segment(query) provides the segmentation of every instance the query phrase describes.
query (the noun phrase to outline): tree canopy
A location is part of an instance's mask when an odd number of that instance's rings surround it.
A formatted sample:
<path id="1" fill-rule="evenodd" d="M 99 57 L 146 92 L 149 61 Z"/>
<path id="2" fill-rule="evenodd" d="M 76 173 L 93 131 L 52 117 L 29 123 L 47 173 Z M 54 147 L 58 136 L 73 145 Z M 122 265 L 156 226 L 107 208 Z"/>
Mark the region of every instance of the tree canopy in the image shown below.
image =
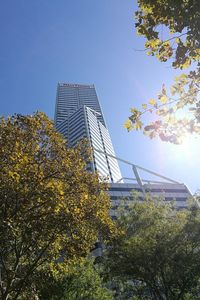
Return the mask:
<path id="1" fill-rule="evenodd" d="M 168 141 L 174 143 L 180 143 L 183 137 L 189 133 L 200 134 L 200 102 L 199 98 L 200 84 L 200 4 L 198 0 L 168 0 L 170 1 L 160 0 L 156 1 L 152 0 L 138 0 L 139 9 L 135 14 L 136 21 L 135 25 L 138 33 L 146 38 L 145 49 L 148 55 L 152 56 L 156 56 L 159 61 L 163 62 L 170 61 L 172 68 L 183 70 L 189 68 L 188 73 L 183 73 L 176 77 L 173 85 L 168 89 L 163 85 L 156 99 L 151 99 L 146 103 L 142 104 L 141 109 L 131 108 L 131 115 L 124 125 L 128 131 L 134 129 L 139 130 L 143 129 L 144 133 L 148 135 L 152 138 L 158 136 L 164 141 Z M 145 114 L 154 112 L 157 114 L 157 120 L 147 125 L 143 118 Z"/>
<path id="2" fill-rule="evenodd" d="M 104 183 L 100 183 L 97 175 L 86 171 L 86 161 L 89 156 L 87 149 L 80 145 L 76 148 L 71 149 L 66 147 L 66 141 L 55 130 L 51 121 L 42 113 L 37 113 L 32 116 L 15 115 L 8 118 L 0 118 L 0 163 L 1 167 L 0 176 L 0 271 L 0 296 L 1 300 L 12 299 L 27 299 L 26 294 L 35 287 L 33 282 L 34 272 L 39 271 L 46 263 L 51 270 L 61 269 L 77 261 L 88 254 L 100 235 L 104 240 L 113 232 L 114 226 L 109 216 L 110 201 L 108 196 L 104 191 L 106 187 Z"/>
<path id="3" fill-rule="evenodd" d="M 113 300 L 112 292 L 107 289 L 104 285 L 98 269 L 94 264 L 93 259 L 87 259 L 82 262 L 71 266 L 70 272 L 61 274 L 58 276 L 53 276 L 53 274 L 49 274 L 43 273 L 39 274 L 39 277 L 37 285 L 39 299 L 44 300 Z"/>
<path id="4" fill-rule="evenodd" d="M 129 213 L 121 217 L 118 222 L 123 231 L 122 235 L 115 238 L 108 249 L 107 260 L 106 260 L 109 272 L 113 282 L 113 278 L 129 283 L 129 295 L 135 296 L 135 299 L 158 299 L 162 300 L 199 299 L 200 285 L 199 287 L 200 269 L 200 212 L 199 208 L 195 206 L 190 210 L 175 211 L 171 205 L 159 200 L 153 200 L 147 197 L 144 202 L 135 202 Z"/>

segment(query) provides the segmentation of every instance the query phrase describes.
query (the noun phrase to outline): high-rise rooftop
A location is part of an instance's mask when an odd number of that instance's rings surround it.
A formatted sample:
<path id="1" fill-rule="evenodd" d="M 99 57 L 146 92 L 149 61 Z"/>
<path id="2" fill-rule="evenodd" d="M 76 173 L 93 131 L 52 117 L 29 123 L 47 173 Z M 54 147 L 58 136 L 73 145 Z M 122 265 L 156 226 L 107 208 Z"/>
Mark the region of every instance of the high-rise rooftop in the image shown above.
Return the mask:
<path id="1" fill-rule="evenodd" d="M 68 119 L 70 115 L 71 115 L 81 107 L 84 105 L 87 106 L 92 109 L 98 113 L 97 119 L 100 120 L 103 125 L 106 126 L 102 111 L 100 105 L 96 92 L 94 85 L 73 84 L 65 83 L 58 83 L 57 90 L 56 100 L 55 115 L 54 121 L 56 126 L 64 120 Z"/>

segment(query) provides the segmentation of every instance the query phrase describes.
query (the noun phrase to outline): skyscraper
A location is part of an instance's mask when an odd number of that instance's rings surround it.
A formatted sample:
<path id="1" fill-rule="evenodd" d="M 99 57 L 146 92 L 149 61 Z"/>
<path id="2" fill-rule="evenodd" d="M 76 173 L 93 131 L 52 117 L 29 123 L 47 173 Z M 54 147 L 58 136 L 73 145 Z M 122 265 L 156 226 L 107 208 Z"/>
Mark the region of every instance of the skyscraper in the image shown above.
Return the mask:
<path id="1" fill-rule="evenodd" d="M 85 85 L 77 84 L 59 83 L 57 89 L 55 115 L 54 122 L 55 120 L 55 125 L 59 132 L 63 134 L 67 140 L 69 146 L 73 147 L 80 140 L 84 138 L 88 139 L 89 143 L 93 150 L 93 159 L 90 167 L 92 171 L 96 171 L 102 176 L 107 177 L 110 182 L 116 182 L 122 178 L 122 177 L 117 160 L 106 154 L 115 155 L 111 140 L 100 105 L 98 99 L 94 85 Z M 97 151 L 95 151 L 100 149 L 101 153 Z"/>

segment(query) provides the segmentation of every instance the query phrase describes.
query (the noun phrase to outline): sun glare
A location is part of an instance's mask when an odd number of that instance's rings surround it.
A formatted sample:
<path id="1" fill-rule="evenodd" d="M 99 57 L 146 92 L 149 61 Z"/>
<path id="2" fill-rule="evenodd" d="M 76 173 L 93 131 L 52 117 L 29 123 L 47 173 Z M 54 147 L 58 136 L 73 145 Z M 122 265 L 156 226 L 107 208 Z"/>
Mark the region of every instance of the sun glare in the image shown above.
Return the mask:
<path id="1" fill-rule="evenodd" d="M 174 160 L 178 161 L 189 162 L 192 164 L 195 162 L 193 161 L 197 159 L 196 164 L 198 160 L 199 161 L 200 142 L 199 139 L 192 137 L 185 137 L 181 145 L 170 145 L 170 152 L 173 157 Z"/>

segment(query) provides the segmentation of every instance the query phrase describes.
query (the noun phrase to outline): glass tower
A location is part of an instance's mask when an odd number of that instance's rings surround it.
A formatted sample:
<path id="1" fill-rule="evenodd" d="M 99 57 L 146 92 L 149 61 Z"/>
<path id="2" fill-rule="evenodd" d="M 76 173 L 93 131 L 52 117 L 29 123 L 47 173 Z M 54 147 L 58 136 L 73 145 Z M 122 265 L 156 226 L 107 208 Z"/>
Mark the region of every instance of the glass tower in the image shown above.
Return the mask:
<path id="1" fill-rule="evenodd" d="M 85 85 L 77 84 L 59 83 L 57 89 L 55 116 L 54 120 L 57 130 L 64 135 L 67 140 L 70 147 L 74 147 L 78 141 L 84 138 L 88 139 L 89 143 L 93 150 L 93 159 L 91 163 L 91 171 L 97 171 L 102 176 L 107 177 L 110 182 L 116 182 L 122 178 L 122 177 L 117 160 L 106 154 L 115 155 L 112 143 L 105 121 L 98 99 L 94 85 Z M 100 153 L 96 150 L 102 151 Z"/>

